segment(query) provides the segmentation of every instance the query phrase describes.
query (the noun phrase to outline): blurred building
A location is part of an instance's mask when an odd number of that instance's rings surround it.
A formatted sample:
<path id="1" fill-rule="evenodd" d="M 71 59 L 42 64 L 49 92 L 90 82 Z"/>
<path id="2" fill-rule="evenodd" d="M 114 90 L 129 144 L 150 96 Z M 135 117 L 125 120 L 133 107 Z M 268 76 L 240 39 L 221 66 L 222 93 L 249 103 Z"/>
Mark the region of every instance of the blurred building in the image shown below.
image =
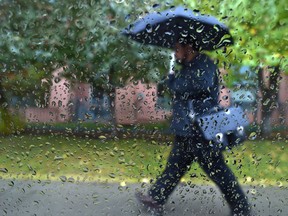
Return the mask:
<path id="1" fill-rule="evenodd" d="M 156 122 L 165 120 L 171 115 L 171 111 L 165 109 L 158 104 L 157 85 L 152 83 L 150 84 L 146 84 L 139 81 L 136 83 L 138 84 L 130 83 L 123 88 L 116 88 L 115 110 L 115 114 L 116 122 L 120 124 L 132 124 L 139 123 Z"/>
<path id="2" fill-rule="evenodd" d="M 103 92 L 98 92 L 86 83 L 79 83 L 71 85 L 70 81 L 60 76 L 64 69 L 61 68 L 53 72 L 53 84 L 50 91 L 48 106 L 45 108 L 29 107 L 25 109 L 25 116 L 28 122 L 49 122 L 88 121 L 93 122 L 108 121 L 112 121 L 112 112 L 108 95 Z M 159 95 L 157 85 L 152 83 L 148 84 L 139 82 L 127 84 L 124 88 L 117 88 L 115 92 L 114 111 L 116 123 L 121 124 L 129 124 L 164 121 L 171 116 L 170 103 L 170 99 Z M 240 103 L 247 111 L 251 122 L 254 121 L 261 122 L 262 118 L 259 105 L 256 102 L 257 97 L 261 97 L 256 88 L 254 92 L 241 89 L 235 91 L 222 87 L 220 92 L 219 99 L 220 104 L 226 107 L 234 103 Z M 288 126 L 288 76 L 283 74 L 280 82 L 279 91 L 279 108 L 274 111 L 271 120 L 273 125 L 284 125 Z"/>

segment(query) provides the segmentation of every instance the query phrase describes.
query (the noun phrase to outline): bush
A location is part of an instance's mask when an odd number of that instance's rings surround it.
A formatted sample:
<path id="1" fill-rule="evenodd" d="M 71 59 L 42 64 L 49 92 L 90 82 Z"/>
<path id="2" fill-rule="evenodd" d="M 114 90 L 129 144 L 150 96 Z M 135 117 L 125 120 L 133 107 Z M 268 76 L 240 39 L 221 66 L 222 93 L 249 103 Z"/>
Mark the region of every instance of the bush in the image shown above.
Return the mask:
<path id="1" fill-rule="evenodd" d="M 11 114 L 8 110 L 2 108 L 1 110 L 0 108 L 0 134 L 3 135 L 7 135 L 16 133 L 24 130 L 25 122 L 23 122 L 19 116 L 20 115 L 15 114 Z"/>

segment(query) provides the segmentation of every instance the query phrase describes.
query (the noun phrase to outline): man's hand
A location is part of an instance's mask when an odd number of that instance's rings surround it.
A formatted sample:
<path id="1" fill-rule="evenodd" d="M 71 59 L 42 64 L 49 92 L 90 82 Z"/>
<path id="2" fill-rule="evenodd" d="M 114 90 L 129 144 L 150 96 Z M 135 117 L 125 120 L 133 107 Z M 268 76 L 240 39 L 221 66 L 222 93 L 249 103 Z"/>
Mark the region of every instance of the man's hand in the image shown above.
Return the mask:
<path id="1" fill-rule="evenodd" d="M 169 74 L 175 74 L 175 68 L 174 65 L 171 69 L 170 67 Z"/>

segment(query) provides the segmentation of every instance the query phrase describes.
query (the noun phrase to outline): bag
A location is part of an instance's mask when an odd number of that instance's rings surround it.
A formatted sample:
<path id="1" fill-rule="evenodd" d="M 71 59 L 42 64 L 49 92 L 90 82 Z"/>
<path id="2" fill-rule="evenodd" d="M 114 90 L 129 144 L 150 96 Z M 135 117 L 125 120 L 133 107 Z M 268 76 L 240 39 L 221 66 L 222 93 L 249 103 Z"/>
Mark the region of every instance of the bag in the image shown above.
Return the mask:
<path id="1" fill-rule="evenodd" d="M 190 106 L 190 118 L 192 118 L 194 124 L 196 123 L 203 135 L 206 140 L 212 141 L 212 145 L 217 146 L 217 148 L 223 149 L 237 145 L 241 143 L 246 140 L 246 136 L 245 129 L 249 124 L 246 114 L 240 106 L 232 106 L 228 108 L 221 108 L 217 107 L 212 109 L 208 112 L 200 116 L 196 116 L 194 112 L 193 112 L 192 104 L 188 106 Z"/>

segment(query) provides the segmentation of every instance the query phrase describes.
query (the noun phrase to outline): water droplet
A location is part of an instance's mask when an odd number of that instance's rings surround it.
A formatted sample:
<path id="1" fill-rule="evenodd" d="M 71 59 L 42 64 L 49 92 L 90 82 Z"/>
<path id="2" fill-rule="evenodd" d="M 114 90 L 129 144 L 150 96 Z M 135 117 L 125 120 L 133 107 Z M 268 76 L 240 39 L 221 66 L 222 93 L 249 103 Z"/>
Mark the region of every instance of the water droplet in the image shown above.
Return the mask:
<path id="1" fill-rule="evenodd" d="M 98 137 L 100 138 L 98 139 L 103 139 L 101 140 L 106 139 L 106 136 L 102 135 Z"/>
<path id="2" fill-rule="evenodd" d="M 201 33 L 204 29 L 204 25 L 200 25 L 202 26 L 199 26 L 196 30 L 197 33 Z"/>
<path id="3" fill-rule="evenodd" d="M 61 176 L 59 177 L 62 182 L 66 182 L 67 181 L 67 177 L 65 176 Z"/>
<path id="4" fill-rule="evenodd" d="M 8 173 L 8 169 L 6 168 L 0 168 L 0 172 L 7 173 Z"/>
<path id="5" fill-rule="evenodd" d="M 74 183 L 75 181 L 75 179 L 71 177 L 69 177 L 67 181 L 71 183 Z"/>
<path id="6" fill-rule="evenodd" d="M 161 5 L 159 4 L 155 4 L 151 7 L 156 8 L 157 8 Z"/>
<path id="7" fill-rule="evenodd" d="M 11 181 L 7 184 L 12 187 L 14 186 L 14 182 L 12 181 Z"/>
<path id="8" fill-rule="evenodd" d="M 232 38 L 228 35 L 224 35 L 221 39 L 217 45 L 215 45 L 216 48 L 223 47 L 221 46 L 229 45 L 233 43 Z"/>
<path id="9" fill-rule="evenodd" d="M 61 80 L 59 77 L 55 77 L 54 80 L 55 83 L 59 83 Z"/>
<path id="10" fill-rule="evenodd" d="M 148 25 L 147 23 L 146 28 L 147 33 L 152 33 L 152 27 L 149 23 Z"/>
<path id="11" fill-rule="evenodd" d="M 188 36 L 188 32 L 187 31 L 179 33 L 181 34 L 181 37 L 185 37 L 185 38 Z"/>
<path id="12" fill-rule="evenodd" d="M 125 21 L 129 21 L 131 16 L 132 15 L 128 14 L 125 16 Z"/>
<path id="13" fill-rule="evenodd" d="M 213 27 L 217 32 L 221 30 L 220 29 L 218 25 L 214 25 Z"/>
<path id="14" fill-rule="evenodd" d="M 270 99 L 268 97 L 263 103 L 264 106 L 268 105 L 270 101 Z"/>
<path id="15" fill-rule="evenodd" d="M 76 20 L 75 23 L 76 27 L 80 29 L 83 29 L 84 25 L 83 21 L 81 20 Z"/>
<path id="16" fill-rule="evenodd" d="M 65 159 L 61 156 L 55 156 L 54 159 L 54 161 L 61 160 Z"/>
<path id="17" fill-rule="evenodd" d="M 254 140 L 258 137 L 257 136 L 256 132 L 252 132 L 252 134 L 251 132 L 248 138 L 250 140 Z"/>
<path id="18" fill-rule="evenodd" d="M 109 177 L 114 178 L 117 176 L 113 173 L 111 173 L 110 172 Z"/>

